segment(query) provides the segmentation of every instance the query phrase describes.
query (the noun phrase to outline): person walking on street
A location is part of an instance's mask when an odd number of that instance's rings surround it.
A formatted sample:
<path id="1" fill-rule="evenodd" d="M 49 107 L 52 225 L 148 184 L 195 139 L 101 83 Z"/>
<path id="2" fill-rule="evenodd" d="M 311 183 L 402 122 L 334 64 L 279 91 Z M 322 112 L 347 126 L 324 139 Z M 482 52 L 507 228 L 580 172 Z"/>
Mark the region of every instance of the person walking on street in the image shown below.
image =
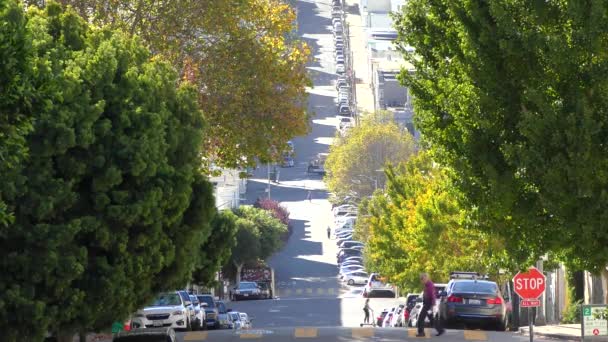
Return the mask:
<path id="1" fill-rule="evenodd" d="M 364 320 L 364 324 L 369 324 L 370 317 L 370 313 L 369 298 L 367 298 L 365 302 L 365 304 L 363 310 L 365 315 Z"/>
<path id="2" fill-rule="evenodd" d="M 327 235 L 328 239 L 330 239 L 331 233 L 331 229 L 329 225 L 327 228 Z"/>
<path id="3" fill-rule="evenodd" d="M 420 280 L 424 287 L 423 296 L 423 305 L 420 311 L 417 323 L 418 332 L 416 337 L 425 337 L 424 327 L 425 323 L 425 319 L 428 317 L 432 327 L 433 325 L 437 331 L 436 336 L 441 336 L 445 331 L 441 324 L 440 319 L 436 320 L 435 321 L 433 313 L 429 315 L 429 311 L 433 309 L 436 299 L 434 284 L 427 273 L 422 273 L 420 276 Z"/>
<path id="4" fill-rule="evenodd" d="M 312 192 L 310 189 L 308 192 L 307 199 L 310 201 L 308 202 L 312 202 Z"/>

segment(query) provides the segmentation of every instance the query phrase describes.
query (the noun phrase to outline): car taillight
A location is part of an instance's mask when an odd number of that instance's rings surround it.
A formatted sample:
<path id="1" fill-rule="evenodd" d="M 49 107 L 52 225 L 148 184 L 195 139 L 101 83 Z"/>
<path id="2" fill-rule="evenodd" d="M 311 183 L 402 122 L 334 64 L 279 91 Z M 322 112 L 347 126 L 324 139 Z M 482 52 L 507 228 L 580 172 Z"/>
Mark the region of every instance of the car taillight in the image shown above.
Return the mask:
<path id="1" fill-rule="evenodd" d="M 502 304 L 502 299 L 498 297 L 497 298 L 489 299 L 487 299 L 487 304 Z"/>
<path id="2" fill-rule="evenodd" d="M 452 295 L 450 295 L 447 299 L 448 302 L 457 303 L 461 303 L 463 302 L 463 298 Z"/>
<path id="3" fill-rule="evenodd" d="M 131 320 L 127 320 L 129 321 L 124 322 L 123 326 L 123 330 L 126 331 L 130 331 L 131 329 Z"/>

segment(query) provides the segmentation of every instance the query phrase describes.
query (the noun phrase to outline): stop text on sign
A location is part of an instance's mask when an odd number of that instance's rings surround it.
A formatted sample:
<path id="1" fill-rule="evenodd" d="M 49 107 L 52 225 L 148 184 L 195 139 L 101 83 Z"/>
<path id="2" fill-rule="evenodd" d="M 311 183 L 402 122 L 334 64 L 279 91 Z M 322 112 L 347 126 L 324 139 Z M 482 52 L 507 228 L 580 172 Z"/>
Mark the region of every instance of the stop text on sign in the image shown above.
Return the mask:
<path id="1" fill-rule="evenodd" d="M 546 282 L 544 274 L 534 267 L 532 267 L 526 272 L 518 272 L 513 279 L 514 287 L 514 291 L 523 299 L 535 299 L 542 295 L 545 290 Z"/>
<path id="2" fill-rule="evenodd" d="M 545 287 L 545 280 L 542 278 L 529 278 L 531 279 L 524 278 L 520 278 L 515 280 L 515 286 L 517 290 L 521 290 L 528 289 L 533 290 L 540 289 L 544 289 Z"/>

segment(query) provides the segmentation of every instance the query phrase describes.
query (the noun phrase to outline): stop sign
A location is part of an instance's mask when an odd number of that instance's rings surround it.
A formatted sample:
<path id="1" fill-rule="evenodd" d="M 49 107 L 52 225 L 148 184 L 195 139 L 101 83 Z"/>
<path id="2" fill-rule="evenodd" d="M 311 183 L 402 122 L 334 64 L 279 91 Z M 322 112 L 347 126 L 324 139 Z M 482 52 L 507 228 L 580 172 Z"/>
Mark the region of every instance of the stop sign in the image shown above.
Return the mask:
<path id="1" fill-rule="evenodd" d="M 531 267 L 528 271 L 524 273 L 520 272 L 513 278 L 514 287 L 514 291 L 522 298 L 527 299 L 535 299 L 541 296 L 545 290 L 546 279 L 544 275 L 535 267 Z"/>

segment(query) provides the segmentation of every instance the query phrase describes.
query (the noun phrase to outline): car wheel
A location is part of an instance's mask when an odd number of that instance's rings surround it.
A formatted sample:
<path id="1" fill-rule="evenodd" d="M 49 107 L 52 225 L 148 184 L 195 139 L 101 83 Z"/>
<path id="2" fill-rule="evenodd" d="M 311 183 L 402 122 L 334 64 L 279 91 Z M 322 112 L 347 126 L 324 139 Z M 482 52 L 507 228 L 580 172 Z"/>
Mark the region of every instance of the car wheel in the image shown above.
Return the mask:
<path id="1" fill-rule="evenodd" d="M 194 324 L 192 326 L 192 330 L 195 331 L 199 330 L 200 328 L 200 324 L 197 318 L 194 322 Z"/>
<path id="2" fill-rule="evenodd" d="M 508 316 L 503 320 L 497 324 L 497 331 L 506 331 L 506 330 L 508 326 Z"/>
<path id="3" fill-rule="evenodd" d="M 353 279 L 349 279 L 347 283 L 347 284 L 352 286 L 353 284 L 354 286 L 354 282 L 355 283 Z"/>

